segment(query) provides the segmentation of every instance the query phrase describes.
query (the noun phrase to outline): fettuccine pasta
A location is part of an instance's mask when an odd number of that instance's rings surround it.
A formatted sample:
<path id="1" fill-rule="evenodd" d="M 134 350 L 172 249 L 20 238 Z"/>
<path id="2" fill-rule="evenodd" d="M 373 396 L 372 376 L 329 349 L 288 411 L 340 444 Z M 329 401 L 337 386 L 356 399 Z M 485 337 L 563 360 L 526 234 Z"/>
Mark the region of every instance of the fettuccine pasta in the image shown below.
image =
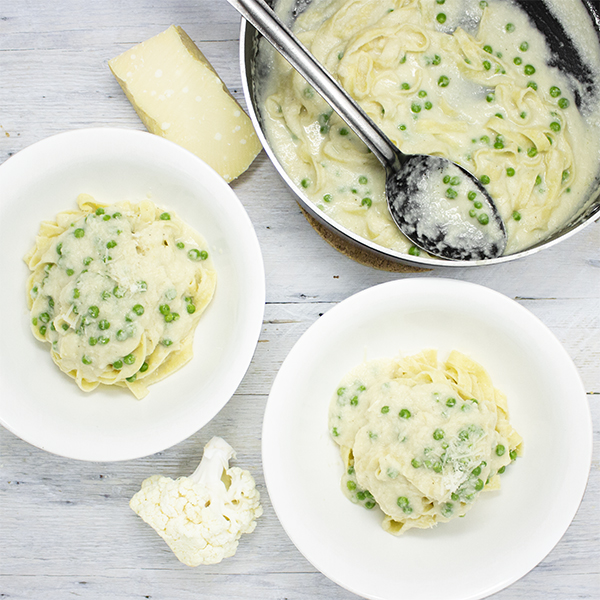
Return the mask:
<path id="1" fill-rule="evenodd" d="M 345 468 L 342 478 L 342 490 L 351 501 L 372 510 L 377 504 L 385 515 L 382 525 L 390 534 L 399 535 L 412 528 L 427 528 L 466 514 L 482 491 L 500 489 L 500 475 L 522 452 L 522 437 L 510 426 L 506 397 L 492 385 L 489 375 L 481 365 L 457 351 L 451 352 L 445 364 L 439 363 L 436 350 L 428 350 L 412 356 L 367 361 L 351 371 L 343 378 L 330 404 L 329 429 L 334 440 L 339 445 Z"/>
<path id="2" fill-rule="evenodd" d="M 506 254 L 521 250 L 547 237 L 569 219 L 583 203 L 598 172 L 600 135 L 597 116 L 584 119 L 576 106 L 570 83 L 561 72 L 548 66 L 549 53 L 542 35 L 531 25 L 522 10 L 508 1 L 444 0 L 315 0 L 296 20 L 293 29 L 303 43 L 355 99 L 398 148 L 408 154 L 432 154 L 450 158 L 474 173 L 488 188 L 507 227 L 509 238 Z M 288 63 L 274 55 L 262 111 L 268 136 L 287 172 L 307 197 L 339 224 L 376 244 L 404 253 L 419 253 L 400 233 L 389 215 L 384 194 L 384 173 L 380 164 L 353 132 Z M 475 219 L 481 216 L 481 207 L 475 199 L 469 215 Z M 448 198 L 456 196 L 449 183 Z"/>
<path id="3" fill-rule="evenodd" d="M 91 391 L 101 384 L 127 387 L 138 399 L 148 394 L 147 386 L 176 371 L 191 359 L 194 332 L 202 314 L 212 299 L 216 283 L 216 274 L 209 256 L 206 241 L 172 212 L 164 211 L 147 199 L 136 203 L 125 201 L 110 205 L 98 203 L 90 195 L 82 194 L 77 199 L 78 209 L 59 213 L 55 220 L 42 223 L 33 248 L 24 258 L 32 272 L 27 283 L 27 300 L 31 315 L 31 330 L 36 339 L 49 343 L 53 361 L 85 391 Z"/>

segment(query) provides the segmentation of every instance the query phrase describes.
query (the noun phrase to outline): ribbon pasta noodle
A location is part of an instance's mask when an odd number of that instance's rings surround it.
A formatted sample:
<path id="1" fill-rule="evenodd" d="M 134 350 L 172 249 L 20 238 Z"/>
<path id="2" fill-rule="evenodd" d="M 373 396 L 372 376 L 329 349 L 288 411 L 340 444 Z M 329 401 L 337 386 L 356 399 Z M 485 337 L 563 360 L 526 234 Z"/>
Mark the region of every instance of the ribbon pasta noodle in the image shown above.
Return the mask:
<path id="1" fill-rule="evenodd" d="M 500 475 L 522 452 L 522 438 L 510 425 L 506 397 L 492 385 L 489 375 L 482 366 L 458 351 L 452 351 L 445 363 L 440 364 L 435 350 L 426 350 L 417 355 L 368 361 L 350 371 L 342 380 L 330 404 L 329 429 L 341 452 L 345 467 L 341 489 L 351 501 L 370 509 L 378 505 L 384 513 L 383 528 L 393 535 L 399 535 L 412 528 L 427 528 L 463 515 L 470 509 L 482 491 L 500 489 Z"/>
<path id="2" fill-rule="evenodd" d="M 549 55 L 544 40 L 517 6 L 507 2 L 410 0 L 314 0 L 294 21 L 295 34 L 355 99 L 398 148 L 408 154 L 433 154 L 450 158 L 475 174 L 485 184 L 498 207 L 509 234 L 507 253 L 522 250 L 551 235 L 581 207 L 598 172 L 599 144 L 598 119 L 585 119 L 575 105 L 570 83 L 559 71 L 548 66 Z M 416 251 L 393 224 L 385 201 L 383 168 L 365 146 L 298 73 L 280 57 L 273 54 L 263 113 L 267 135 L 286 171 L 307 197 L 335 221 L 362 237 L 399 252 Z M 470 214 L 476 219 L 478 208 L 475 201 Z M 469 8 L 465 16 L 458 11 L 465 6 Z"/>
<path id="3" fill-rule="evenodd" d="M 99 203 L 86 193 L 77 198 L 78 209 L 60 212 L 54 220 L 42 222 L 33 247 L 24 258 L 31 272 L 27 285 L 27 299 L 31 317 L 31 330 L 36 339 L 49 343 L 52 359 L 63 372 L 72 377 L 83 391 L 91 391 L 101 384 L 126 387 L 139 399 L 148 394 L 147 386 L 162 379 L 187 363 L 192 357 L 193 335 L 202 314 L 212 299 L 216 284 L 216 274 L 208 253 L 206 241 L 172 212 L 166 212 L 147 199 L 135 204 L 127 201 L 107 205 Z"/>

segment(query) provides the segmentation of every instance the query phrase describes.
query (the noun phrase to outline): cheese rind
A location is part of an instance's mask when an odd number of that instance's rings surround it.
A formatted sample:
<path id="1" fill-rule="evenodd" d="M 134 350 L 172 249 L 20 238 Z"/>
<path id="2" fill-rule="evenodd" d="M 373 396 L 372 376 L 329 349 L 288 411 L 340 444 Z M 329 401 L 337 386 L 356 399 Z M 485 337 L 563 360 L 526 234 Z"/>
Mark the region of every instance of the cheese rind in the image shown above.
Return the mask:
<path id="1" fill-rule="evenodd" d="M 172 141 L 191 151 L 212 167 L 228 182 L 236 178 L 247 169 L 262 148 L 249 118 L 227 89 L 207 59 L 181 27 L 172 26 L 165 31 L 110 60 L 109 67 L 141 119 L 149 131 Z"/>

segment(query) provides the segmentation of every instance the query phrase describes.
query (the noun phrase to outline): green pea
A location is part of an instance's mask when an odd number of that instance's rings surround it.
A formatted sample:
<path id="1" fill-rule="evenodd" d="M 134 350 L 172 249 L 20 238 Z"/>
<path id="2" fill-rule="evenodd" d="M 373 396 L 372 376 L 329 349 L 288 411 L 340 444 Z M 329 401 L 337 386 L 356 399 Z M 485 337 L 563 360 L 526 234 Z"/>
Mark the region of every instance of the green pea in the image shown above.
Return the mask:
<path id="1" fill-rule="evenodd" d="M 489 94 L 486 96 L 486 100 L 488 103 L 492 103 L 495 99 L 495 94 Z"/>
<path id="2" fill-rule="evenodd" d="M 109 343 L 110 339 L 109 337 L 102 335 L 98 337 L 98 343 L 102 345 L 105 345 Z"/>
<path id="3" fill-rule="evenodd" d="M 532 88 L 532 89 L 537 91 L 538 87 L 536 82 L 530 81 L 529 83 L 528 81 L 527 87 Z"/>
<path id="4" fill-rule="evenodd" d="M 479 5 L 481 9 L 485 9 L 488 5 L 488 4 L 487 0 L 480 0 Z"/>
<path id="5" fill-rule="evenodd" d="M 561 126 L 559 122 L 551 122 L 550 125 L 551 130 L 555 132 L 559 132 L 561 130 Z"/>
<path id="6" fill-rule="evenodd" d="M 310 180 L 311 179 L 305 178 L 301 180 L 301 186 L 306 189 L 307 188 L 309 187 L 311 182 Z"/>
<path id="7" fill-rule="evenodd" d="M 506 169 L 506 173 L 508 177 L 513 177 L 515 174 L 515 169 L 511 167 L 509 167 Z"/>
<path id="8" fill-rule="evenodd" d="M 511 460 L 512 461 L 516 460 L 517 456 L 517 451 L 515 450 L 511 450 L 510 449 L 509 456 Z"/>
<path id="9" fill-rule="evenodd" d="M 420 249 L 414 245 L 410 247 L 408 251 L 409 255 L 415 256 L 419 256 L 420 254 Z"/>
<path id="10" fill-rule="evenodd" d="M 504 454 L 506 450 L 505 446 L 501 444 L 498 444 L 495 449 L 496 455 L 500 456 L 504 455 Z"/>
<path id="11" fill-rule="evenodd" d="M 512 218 L 516 221 L 520 221 L 521 219 L 521 214 L 517 211 L 513 211 L 512 216 Z"/>
<path id="12" fill-rule="evenodd" d="M 515 30 L 515 25 L 512 23 L 507 23 L 505 27 L 505 30 L 510 33 L 514 32 Z"/>
<path id="13" fill-rule="evenodd" d="M 414 458 L 413 458 L 411 462 L 411 464 L 413 467 L 414 468 L 419 468 L 423 465 L 422 464 L 418 459 Z"/>
<path id="14" fill-rule="evenodd" d="M 109 221 L 111 218 L 111 216 L 106 214 L 102 217 L 103 221 Z"/>
<path id="15" fill-rule="evenodd" d="M 520 117 L 521 119 L 525 119 L 527 117 L 527 113 L 524 111 L 520 113 Z"/>
<path id="16" fill-rule="evenodd" d="M 104 319 L 103 319 L 99 321 L 98 326 L 100 330 L 106 330 L 110 328 L 110 323 L 108 320 Z"/>
<path id="17" fill-rule="evenodd" d="M 112 367 L 117 370 L 118 370 L 122 369 L 123 365 L 123 361 L 119 359 L 118 361 L 113 362 Z"/>
<path id="18" fill-rule="evenodd" d="M 334 427 L 332 429 L 332 435 L 335 437 L 339 436 L 338 428 Z"/>
<path id="19" fill-rule="evenodd" d="M 523 41 L 519 47 L 519 49 L 520 51 L 525 52 L 529 49 L 529 44 L 527 41 Z"/>
<path id="20" fill-rule="evenodd" d="M 494 144 L 494 148 L 497 149 L 502 149 L 504 148 L 504 144 L 502 139 L 498 138 L 497 138 Z"/>
<path id="21" fill-rule="evenodd" d="M 436 3 L 441 5 L 445 3 L 445 0 L 436 0 Z"/>
<path id="22" fill-rule="evenodd" d="M 482 143 L 489 144 L 490 140 L 490 138 L 486 135 L 482 136 L 481 136 L 480 140 Z"/>
<path id="23" fill-rule="evenodd" d="M 376 504 L 376 502 L 372 500 L 368 500 L 370 501 L 365 502 L 364 507 L 367 509 L 373 509 Z"/>
<path id="24" fill-rule="evenodd" d="M 474 486 L 476 491 L 480 491 L 483 489 L 484 485 L 483 479 L 478 478 Z"/>
<path id="25" fill-rule="evenodd" d="M 347 485 L 348 490 L 352 491 L 355 490 L 357 486 L 355 482 L 351 480 L 349 480 L 346 485 Z"/>
<path id="26" fill-rule="evenodd" d="M 493 50 L 491 46 L 489 45 L 485 45 L 484 44 L 483 49 L 486 53 L 492 54 L 493 52 Z"/>
<path id="27" fill-rule="evenodd" d="M 550 96 L 554 98 L 561 96 L 562 92 L 560 88 L 556 86 L 552 86 L 549 91 Z"/>
<path id="28" fill-rule="evenodd" d="M 88 357 L 85 355 L 83 355 L 82 358 L 82 363 L 86 365 L 88 365 L 92 364 L 92 359 Z"/>
<path id="29" fill-rule="evenodd" d="M 474 201 L 477 196 L 477 193 L 474 191 L 470 191 L 467 196 L 470 201 Z"/>
<path id="30" fill-rule="evenodd" d="M 535 184 L 536 186 L 540 185 L 542 183 L 542 179 L 540 175 L 537 175 L 534 186 Z"/>
<path id="31" fill-rule="evenodd" d="M 484 69 L 489 71 L 491 68 L 491 63 L 488 61 L 483 61 L 483 65 Z"/>
<path id="32" fill-rule="evenodd" d="M 456 191 L 452 188 L 448 188 L 446 191 L 446 197 L 450 199 L 455 199 L 457 196 L 458 195 Z"/>
<path id="33" fill-rule="evenodd" d="M 562 98 L 558 101 L 558 105 L 561 109 L 565 109 L 569 107 L 570 103 L 568 99 L 566 98 Z"/>
<path id="34" fill-rule="evenodd" d="M 436 20 L 441 24 L 445 23 L 447 18 L 445 14 L 443 13 L 438 13 L 436 17 Z"/>
<path id="35" fill-rule="evenodd" d="M 323 200 L 326 202 L 330 202 L 332 198 L 331 194 L 326 194 L 323 196 Z"/>
<path id="36" fill-rule="evenodd" d="M 136 357 L 132 354 L 128 354 L 123 358 L 123 362 L 128 365 L 131 365 L 135 363 Z"/>
<path id="37" fill-rule="evenodd" d="M 483 213 L 478 216 L 478 220 L 481 225 L 487 225 L 489 222 L 489 216 L 485 213 Z"/>
<path id="38" fill-rule="evenodd" d="M 191 304 L 187 304 L 186 309 L 189 315 L 194 313 L 196 309 L 194 305 L 190 303 Z"/>
<path id="39" fill-rule="evenodd" d="M 167 212 L 163 212 L 160 216 L 160 220 L 169 220 L 171 219 L 171 215 Z"/>
<path id="40" fill-rule="evenodd" d="M 528 156 L 533 158 L 534 157 L 538 154 L 537 148 L 535 147 L 530 147 L 527 152 Z"/>
<path id="41" fill-rule="evenodd" d="M 368 208 L 372 206 L 372 201 L 370 198 L 366 197 L 362 199 L 361 204 L 363 206 L 367 206 Z"/>
<path id="42" fill-rule="evenodd" d="M 357 397 L 356 395 L 351 398 L 350 403 L 353 406 L 357 406 L 358 402 L 358 395 Z"/>
<path id="43" fill-rule="evenodd" d="M 132 307 L 133 312 L 139 316 L 143 315 L 145 311 L 144 307 L 140 304 L 137 304 Z"/>
<path id="44" fill-rule="evenodd" d="M 412 512 L 412 508 L 410 507 L 410 503 L 407 497 L 403 496 L 399 496 L 397 500 L 397 504 L 405 514 L 409 514 Z"/>
<path id="45" fill-rule="evenodd" d="M 124 330 L 121 329 L 117 331 L 116 335 L 116 339 L 119 341 L 124 341 L 129 337 L 128 333 Z"/>
<path id="46" fill-rule="evenodd" d="M 94 346 L 98 343 L 98 339 L 95 337 L 89 337 L 88 342 L 90 346 Z"/>
<path id="47" fill-rule="evenodd" d="M 411 105 L 411 111 L 414 113 L 419 113 L 421 110 L 421 105 L 415 102 L 414 101 Z"/>
<path id="48" fill-rule="evenodd" d="M 481 473 L 481 466 L 478 466 L 472 470 L 471 475 L 472 476 L 474 477 L 478 477 Z"/>
<path id="49" fill-rule="evenodd" d="M 441 56 L 435 54 L 432 60 L 432 64 L 436 66 L 440 64 L 441 64 Z"/>
<path id="50" fill-rule="evenodd" d="M 137 378 L 137 374 L 135 373 L 131 376 L 126 378 L 127 381 L 130 382 L 134 382 Z"/>
<path id="51" fill-rule="evenodd" d="M 535 74 L 536 70 L 534 66 L 529 64 L 524 67 L 524 71 L 525 75 L 530 76 L 534 74 Z"/>
<path id="52" fill-rule="evenodd" d="M 402 409 L 399 413 L 399 417 L 402 418 L 407 419 L 411 417 L 411 412 L 407 409 Z"/>
<path id="53" fill-rule="evenodd" d="M 426 101 L 424 104 L 425 111 L 426 110 L 431 110 L 433 106 L 433 105 L 430 101 Z"/>
<path id="54" fill-rule="evenodd" d="M 443 183 L 445 184 L 449 184 L 451 179 L 450 175 L 445 175 L 443 179 Z"/>
<path id="55" fill-rule="evenodd" d="M 448 77 L 444 75 L 442 75 L 438 80 L 438 86 L 441 87 L 446 87 L 449 85 L 450 81 Z"/>
<path id="56" fill-rule="evenodd" d="M 72 268 L 68 268 L 66 269 L 66 273 L 68 276 L 72 276 L 74 274 L 74 270 Z"/>
<path id="57" fill-rule="evenodd" d="M 499 474 L 503 474 L 505 472 L 506 468 L 507 467 L 503 465 L 503 466 L 500 467 L 497 472 Z"/>
<path id="58" fill-rule="evenodd" d="M 99 309 L 97 306 L 93 305 L 88 308 L 88 314 L 93 318 L 97 318 L 99 315 Z"/>
<path id="59" fill-rule="evenodd" d="M 482 175 L 480 179 L 480 180 L 483 185 L 487 185 L 490 183 L 490 179 L 489 176 L 486 175 Z"/>
<path id="60" fill-rule="evenodd" d="M 433 471 L 437 473 L 441 473 L 443 469 L 442 466 L 441 462 L 437 461 L 432 466 Z"/>
<path id="61" fill-rule="evenodd" d="M 119 286 L 115 286 L 113 289 L 113 295 L 117 298 L 123 298 L 125 294 L 125 289 Z"/>
<path id="62" fill-rule="evenodd" d="M 108 249 L 112 249 L 112 248 L 116 247 L 117 243 L 117 242 L 113 240 L 109 240 L 111 241 L 107 242 L 106 246 Z"/>
<path id="63" fill-rule="evenodd" d="M 39 329 L 39 333 L 43 336 L 46 334 L 47 328 L 45 325 L 41 325 Z"/>
<path id="64" fill-rule="evenodd" d="M 522 63 L 522 59 L 519 57 L 515 57 L 513 61 L 514 64 L 517 65 L 521 65 Z"/>
<path id="65" fill-rule="evenodd" d="M 342 136 L 348 136 L 349 134 L 349 130 L 346 128 L 340 128 L 339 133 Z"/>
<path id="66" fill-rule="evenodd" d="M 438 428 L 433 433 L 433 437 L 435 440 L 439 440 L 443 439 L 445 434 L 443 430 Z"/>
<path id="67" fill-rule="evenodd" d="M 452 398 L 448 398 L 446 402 L 446 406 L 451 407 L 455 406 L 456 402 L 456 399 L 451 397 Z"/>
<path id="68" fill-rule="evenodd" d="M 67 323 L 63 323 L 62 328 L 65 332 L 66 331 L 69 329 L 69 325 Z"/>
<path id="69" fill-rule="evenodd" d="M 80 228 L 76 228 L 73 233 L 76 238 L 80 238 L 84 237 L 85 233 L 84 229 Z"/>

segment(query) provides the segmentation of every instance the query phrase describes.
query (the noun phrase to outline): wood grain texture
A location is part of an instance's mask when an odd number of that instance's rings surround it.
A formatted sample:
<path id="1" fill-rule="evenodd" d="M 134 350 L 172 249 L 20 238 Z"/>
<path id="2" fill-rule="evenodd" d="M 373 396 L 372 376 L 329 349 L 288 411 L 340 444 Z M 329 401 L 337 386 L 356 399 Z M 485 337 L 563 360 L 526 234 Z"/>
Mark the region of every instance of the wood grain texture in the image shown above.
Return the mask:
<path id="1" fill-rule="evenodd" d="M 600 590 L 600 224 L 593 224 L 580 234 L 528 259 L 491 267 L 410 274 L 388 273 L 355 263 L 332 248 L 311 227 L 263 152 L 248 171 L 232 185 L 250 215 L 263 250 L 267 277 L 267 304 L 263 328 L 252 364 L 231 401 L 206 427 L 175 447 L 147 458 L 119 463 L 83 463 L 45 453 L 0 428 L 0 599 L 37 600 L 77 597 L 87 599 L 132 599 L 348 600 L 356 597 L 323 576 L 296 550 L 276 518 L 263 480 L 260 447 L 262 419 L 268 394 L 279 367 L 298 338 L 326 311 L 348 296 L 373 285 L 407 277 L 446 277 L 484 285 L 515 299 L 547 325 L 565 347 L 579 369 L 588 397 L 594 424 L 594 453 L 588 488 L 573 523 L 555 549 L 531 573 L 493 597 L 497 600 L 597 600 Z M 224 0 L 182 0 L 161 3 L 148 0 L 106 0 L 90 3 L 77 0 L 0 2 L 0 162 L 39 139 L 74 128 L 108 126 L 144 129 L 107 67 L 108 59 L 174 24 L 181 25 L 199 45 L 240 103 L 244 105 L 238 61 L 239 17 Z M 161 539 L 130 510 L 127 503 L 144 478 L 157 472 L 174 477 L 192 472 L 200 458 L 202 446 L 213 434 L 225 437 L 238 452 L 237 463 L 255 474 L 265 511 L 254 534 L 243 537 L 237 555 L 216 566 L 191 569 L 179 563 Z"/>

